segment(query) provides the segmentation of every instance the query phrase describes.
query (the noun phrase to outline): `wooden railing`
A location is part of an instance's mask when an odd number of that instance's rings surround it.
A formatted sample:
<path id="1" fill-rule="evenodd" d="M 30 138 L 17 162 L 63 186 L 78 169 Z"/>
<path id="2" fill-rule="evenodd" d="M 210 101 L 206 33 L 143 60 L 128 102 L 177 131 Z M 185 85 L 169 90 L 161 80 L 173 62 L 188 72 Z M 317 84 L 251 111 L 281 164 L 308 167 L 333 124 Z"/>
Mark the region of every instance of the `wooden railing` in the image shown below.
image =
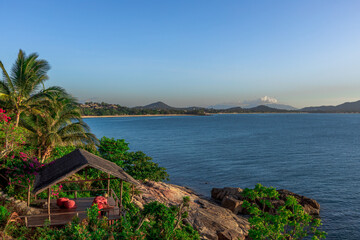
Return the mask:
<path id="1" fill-rule="evenodd" d="M 87 211 L 77 211 L 73 212 L 66 212 L 58 213 L 44 214 L 30 215 L 26 215 L 18 216 L 18 218 L 23 219 L 24 219 L 25 225 L 27 228 L 28 226 L 28 220 L 29 218 L 40 217 L 47 217 L 47 218 L 51 223 L 51 217 L 56 216 L 73 215 L 77 215 L 75 216 L 79 217 L 79 214 L 87 214 Z M 108 210 L 99 209 L 100 212 L 108 212 Z"/>
<path id="2" fill-rule="evenodd" d="M 121 215 L 122 205 L 122 203 L 121 198 L 118 197 L 115 192 L 112 188 L 108 189 L 96 189 L 76 190 L 63 190 L 63 192 L 74 192 L 74 196 L 76 200 L 77 196 L 77 192 L 96 191 L 108 191 L 109 189 L 109 196 L 113 198 L 115 201 L 115 207 L 119 207 L 119 215 Z M 34 217 L 47 217 L 51 222 L 51 217 L 54 216 L 67 215 L 72 214 L 78 216 L 83 213 L 87 213 L 87 211 L 75 211 L 71 212 L 65 212 L 45 214 L 30 215 L 26 215 L 20 216 L 18 217 L 25 220 L 25 225 L 28 226 L 28 219 Z M 103 212 L 107 212 L 110 210 L 106 209 L 101 209 L 99 211 Z M 121 194 L 122 196 L 122 191 Z"/>
<path id="3" fill-rule="evenodd" d="M 121 199 L 120 201 L 113 189 L 110 189 L 110 196 L 113 197 L 114 201 L 115 199 L 115 206 L 119 207 L 119 215 L 122 209 L 120 208 L 122 208 Z"/>
<path id="4" fill-rule="evenodd" d="M 74 192 L 74 198 L 77 199 L 77 193 L 79 192 L 83 192 L 90 191 L 88 192 L 95 191 L 107 191 L 107 189 L 88 189 L 84 190 L 62 190 L 62 192 Z"/>

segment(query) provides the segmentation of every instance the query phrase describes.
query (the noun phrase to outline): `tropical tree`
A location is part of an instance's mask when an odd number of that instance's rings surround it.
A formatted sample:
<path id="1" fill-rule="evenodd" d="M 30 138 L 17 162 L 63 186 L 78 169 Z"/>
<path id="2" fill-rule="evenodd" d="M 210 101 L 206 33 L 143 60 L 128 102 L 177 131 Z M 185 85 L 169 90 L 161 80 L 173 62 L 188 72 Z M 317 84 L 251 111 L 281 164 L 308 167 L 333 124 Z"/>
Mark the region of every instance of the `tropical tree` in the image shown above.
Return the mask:
<path id="1" fill-rule="evenodd" d="M 19 126 L 20 115 L 23 113 L 27 113 L 37 111 L 38 103 L 39 102 L 53 93 L 63 92 L 63 89 L 59 87 L 51 87 L 45 90 L 44 82 L 49 79 L 47 73 L 50 68 L 50 66 L 46 60 L 38 59 L 38 54 L 33 53 L 27 56 L 20 48 L 17 59 L 13 66 L 9 75 L 0 60 L 0 67 L 3 72 L 3 79 L 0 83 L 0 105 L 10 112 L 15 114 L 15 126 Z"/>
<path id="2" fill-rule="evenodd" d="M 86 144 L 95 146 L 98 142 L 96 136 L 90 132 L 88 125 L 82 120 L 79 107 L 74 98 L 63 92 L 62 93 L 52 94 L 50 98 L 44 100 L 39 103 L 39 109 L 42 111 L 38 114 L 32 114 L 20 120 L 20 124 L 32 133 L 31 137 L 36 146 L 38 158 L 43 162 L 49 157 L 55 146 L 63 146 L 84 145 Z"/>

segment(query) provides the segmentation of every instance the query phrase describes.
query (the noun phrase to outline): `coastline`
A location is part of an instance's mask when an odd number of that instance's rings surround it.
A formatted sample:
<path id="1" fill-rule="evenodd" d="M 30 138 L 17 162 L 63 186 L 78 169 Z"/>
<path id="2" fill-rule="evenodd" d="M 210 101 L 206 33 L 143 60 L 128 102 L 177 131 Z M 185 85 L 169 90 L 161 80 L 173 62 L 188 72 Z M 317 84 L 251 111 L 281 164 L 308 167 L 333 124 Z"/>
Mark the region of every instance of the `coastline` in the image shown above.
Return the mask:
<path id="1" fill-rule="evenodd" d="M 83 118 L 108 118 L 125 117 L 148 117 L 165 116 L 200 116 L 202 115 L 186 114 L 149 114 L 145 115 L 112 115 L 94 116 L 80 116 Z"/>
<path id="2" fill-rule="evenodd" d="M 250 112 L 246 113 L 209 113 L 204 115 L 196 114 L 153 114 L 133 115 L 103 115 L 99 116 L 93 115 L 95 116 L 84 115 L 80 117 L 85 118 L 108 118 L 127 117 L 153 117 L 162 116 L 160 117 L 167 116 L 203 116 L 222 115 L 227 115 L 246 114 L 282 114 L 295 113 L 299 114 L 308 113 L 306 112 Z"/>
<path id="3" fill-rule="evenodd" d="M 248 114 L 315 114 L 359 114 L 360 112 L 359 113 L 355 112 L 320 112 L 322 113 L 316 112 L 245 112 L 243 113 L 212 113 L 203 115 L 193 114 L 155 114 L 135 115 L 114 115 L 90 116 L 86 115 L 80 116 L 83 118 L 104 118 L 133 117 L 155 117 L 160 116 L 158 117 L 171 116 L 202 116 L 223 115 L 227 115 Z"/>

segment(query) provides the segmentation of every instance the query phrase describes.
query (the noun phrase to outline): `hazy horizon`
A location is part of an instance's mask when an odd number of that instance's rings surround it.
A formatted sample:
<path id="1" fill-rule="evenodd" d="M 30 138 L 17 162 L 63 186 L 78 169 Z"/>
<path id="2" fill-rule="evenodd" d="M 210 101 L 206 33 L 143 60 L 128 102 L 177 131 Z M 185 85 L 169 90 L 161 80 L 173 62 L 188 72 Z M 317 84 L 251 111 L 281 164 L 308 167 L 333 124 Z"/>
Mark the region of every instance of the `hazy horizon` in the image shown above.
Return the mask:
<path id="1" fill-rule="evenodd" d="M 310 106 L 335 105 L 360 99 L 360 47 L 360 17 L 358 13 L 360 2 L 356 1 L 255 1 L 242 2 L 236 1 L 198 1 L 111 1 L 105 2 L 95 1 L 83 3 L 70 1 L 52 2 L 0 1 L 0 16 L 3 32 L 0 42 L 0 58 L 9 72 L 20 48 L 28 54 L 37 52 L 42 59 L 48 60 L 52 68 L 49 72 L 50 79 L 46 85 L 61 85 L 81 101 L 90 101 L 114 103 L 129 107 L 146 105 L 160 100 L 173 107 L 199 106 L 204 107 L 220 104 L 240 104 L 257 100 L 265 96 L 277 99 L 278 103 L 300 108 Z"/>

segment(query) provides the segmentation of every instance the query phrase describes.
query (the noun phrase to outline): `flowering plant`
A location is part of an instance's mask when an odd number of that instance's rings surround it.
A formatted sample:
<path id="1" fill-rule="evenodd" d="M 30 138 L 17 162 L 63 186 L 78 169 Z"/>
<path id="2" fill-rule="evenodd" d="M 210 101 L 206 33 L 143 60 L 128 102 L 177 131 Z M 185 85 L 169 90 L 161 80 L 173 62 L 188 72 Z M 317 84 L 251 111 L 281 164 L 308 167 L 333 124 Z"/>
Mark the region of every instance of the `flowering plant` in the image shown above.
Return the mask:
<path id="1" fill-rule="evenodd" d="M 4 110 L 0 108 L 0 122 L 9 122 L 9 121 L 11 118 L 5 114 L 5 110 Z"/>
<path id="2" fill-rule="evenodd" d="M 20 127 L 16 127 L 14 123 L 11 121 L 11 117 L 8 116 L 3 109 L 0 108 L 0 146 L 2 146 L 2 148 L 0 152 L 0 159 L 6 158 L 8 155 L 15 151 L 17 151 L 21 148 L 23 144 L 25 144 L 26 135 L 26 131 L 24 128 Z"/>
<path id="3" fill-rule="evenodd" d="M 8 161 L 6 165 L 7 169 L 6 173 L 8 176 L 10 180 L 9 185 L 13 184 L 14 183 L 24 185 L 26 186 L 30 184 L 38 173 L 40 169 L 40 168 L 45 165 L 39 162 L 37 158 L 28 156 L 26 153 L 21 152 L 20 151 L 19 156 L 14 156 L 16 155 L 11 156 L 12 161 Z"/>
<path id="4" fill-rule="evenodd" d="M 63 187 L 61 184 L 58 186 L 56 185 L 51 188 L 51 195 L 56 197 L 57 198 L 59 197 L 59 193 L 60 193 Z"/>

